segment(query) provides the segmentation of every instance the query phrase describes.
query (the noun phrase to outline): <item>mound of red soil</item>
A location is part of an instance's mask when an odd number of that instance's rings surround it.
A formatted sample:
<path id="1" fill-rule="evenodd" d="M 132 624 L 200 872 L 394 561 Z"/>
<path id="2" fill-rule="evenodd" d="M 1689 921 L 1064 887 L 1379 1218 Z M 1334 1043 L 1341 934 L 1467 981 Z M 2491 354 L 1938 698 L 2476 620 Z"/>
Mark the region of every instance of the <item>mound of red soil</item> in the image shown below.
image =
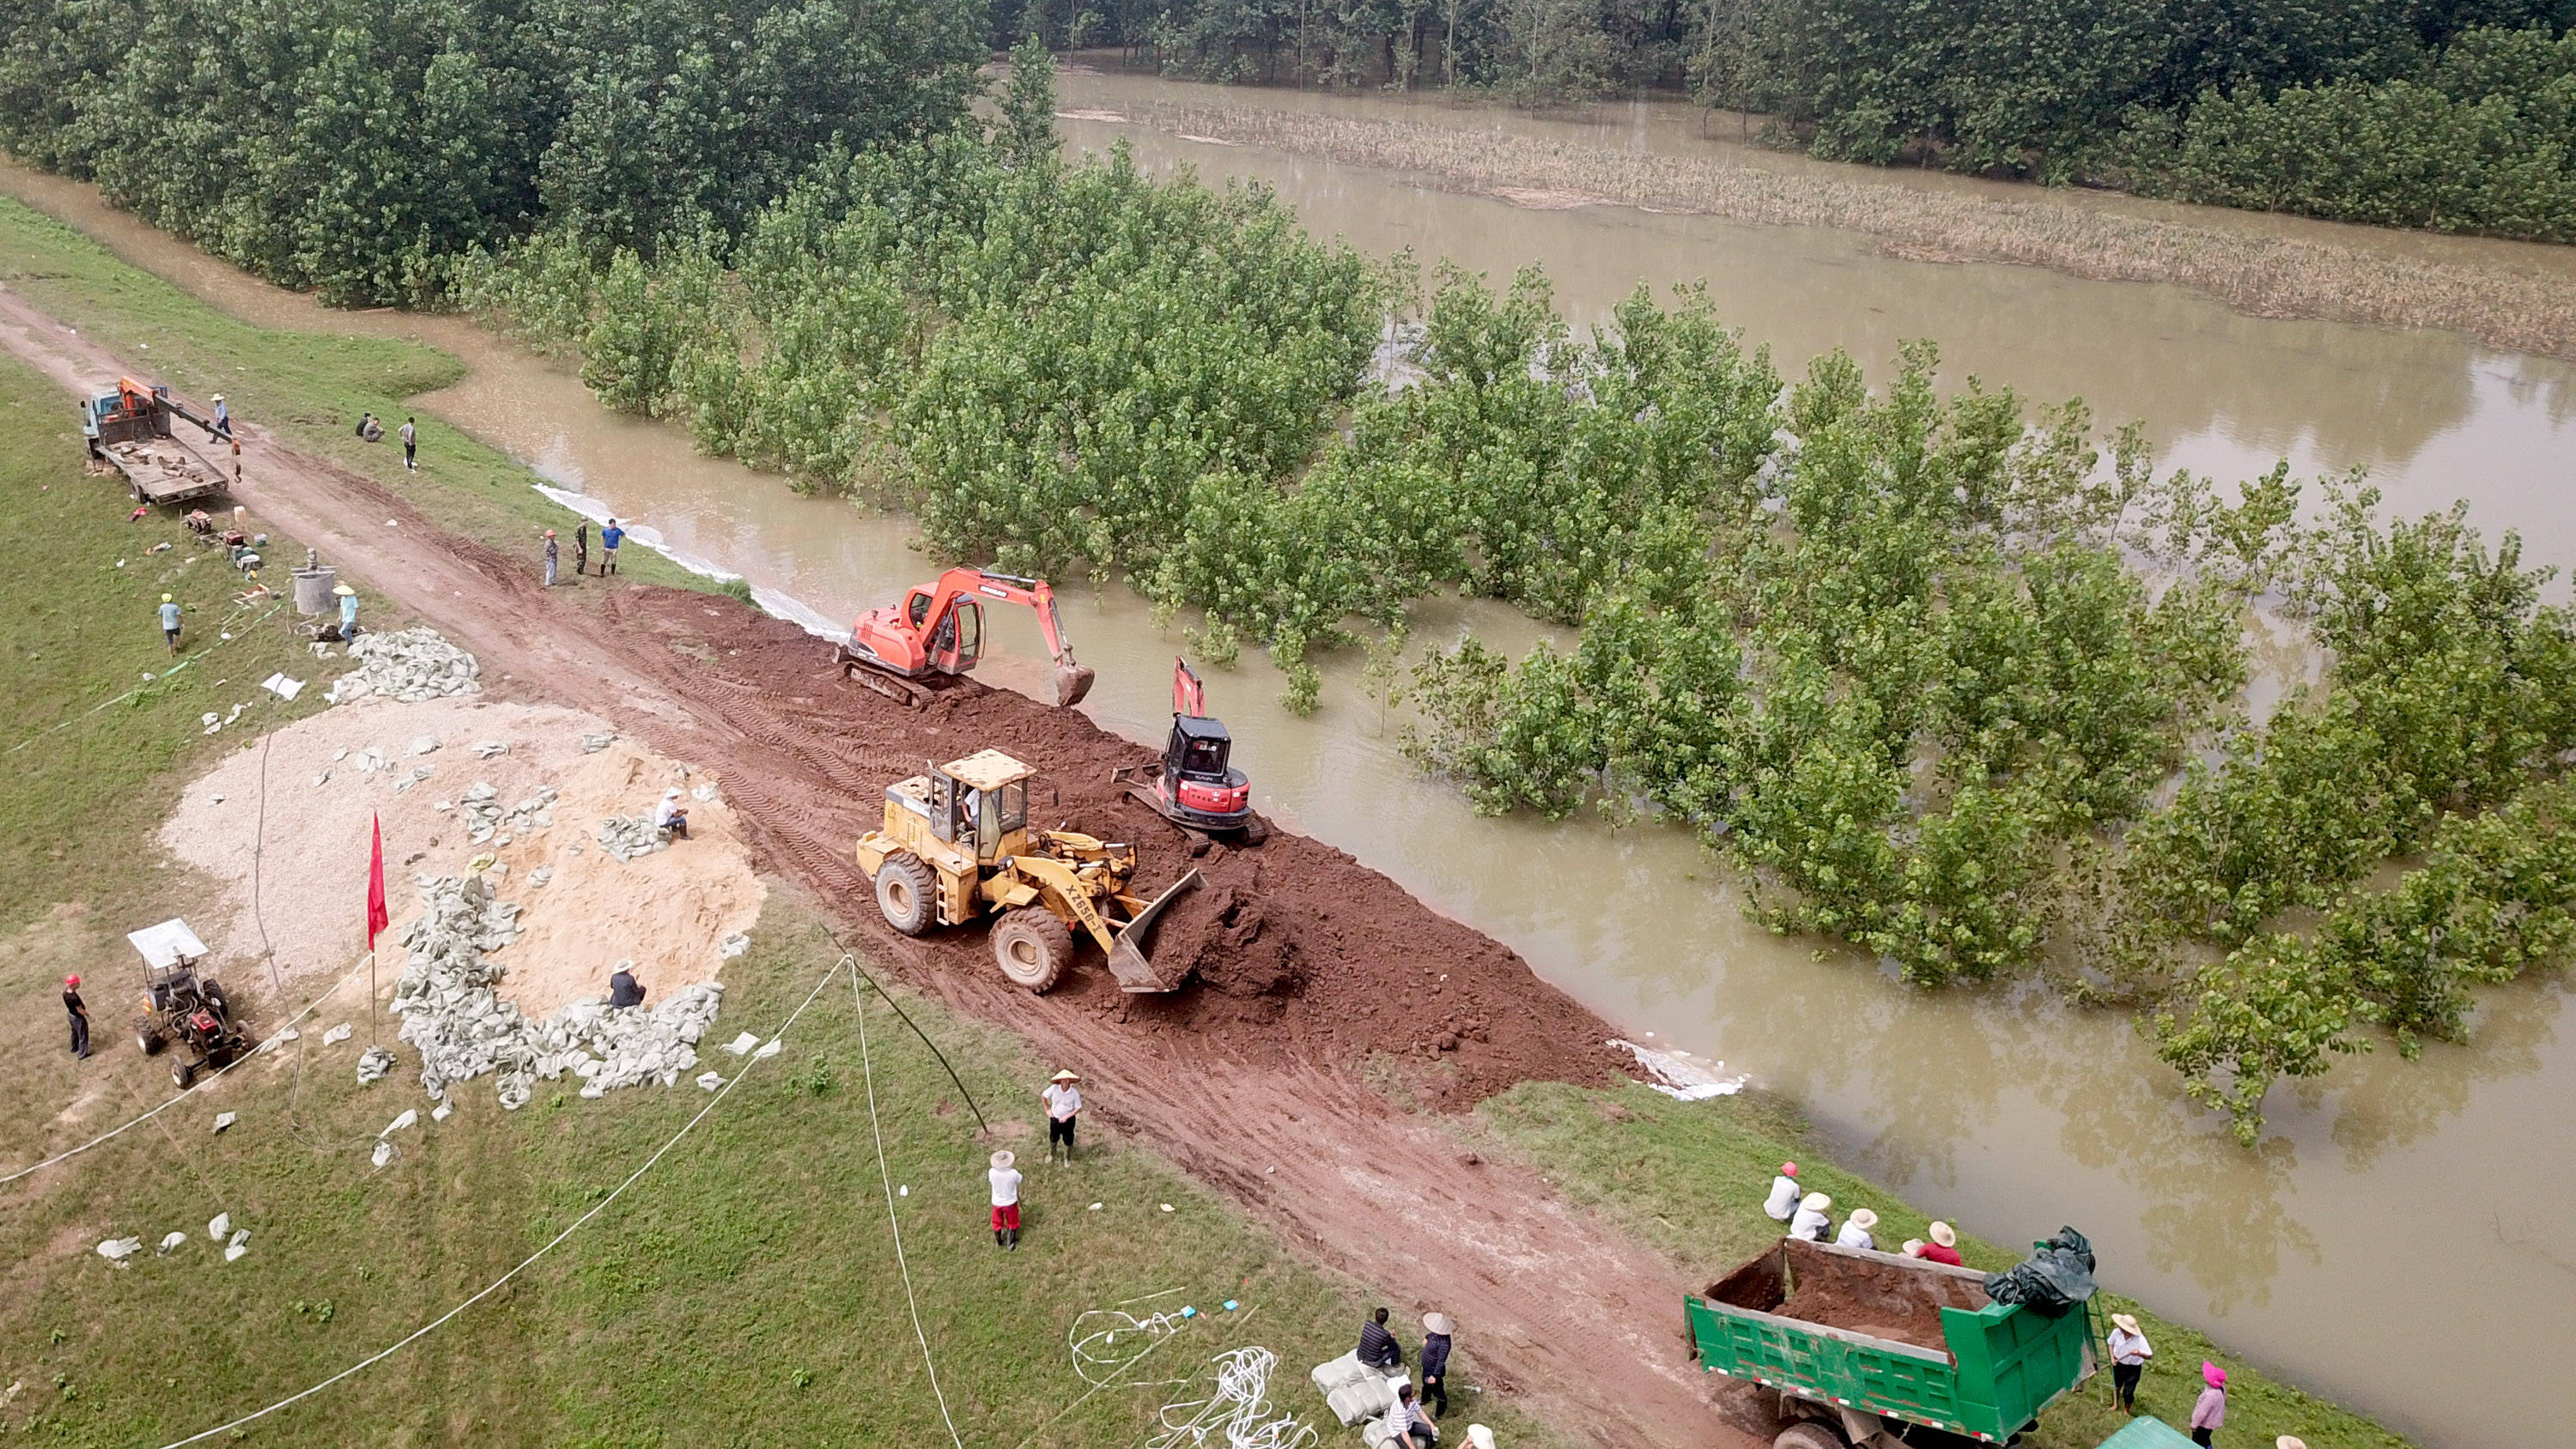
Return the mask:
<path id="1" fill-rule="evenodd" d="M 965 680 L 913 710 L 839 677 L 828 646 L 789 624 L 728 601 L 680 591 L 628 587 L 607 597 L 618 634 L 635 640 L 631 664 L 679 676 L 700 699 L 717 698 L 738 734 L 711 755 L 704 739 L 686 742 L 688 756 L 719 773 L 750 824 L 754 847 L 780 866 L 828 882 L 843 918 L 887 952 L 927 968 L 929 986 L 1007 1019 L 1082 1014 L 1129 1031 L 1149 1035 L 1186 1057 L 1207 1051 L 1250 1062 L 1292 1058 L 1345 1067 L 1380 1053 L 1418 1059 L 1423 1094 L 1457 1108 L 1528 1077 L 1595 1083 L 1619 1074 L 1606 1026 L 1493 940 L 1429 909 L 1389 879 L 1330 846 L 1275 829 L 1261 846 L 1207 845 L 1126 796 L 1115 771 L 1154 764 L 1151 751 L 1096 727 L 1086 716 Z M 883 788 L 925 765 L 996 747 L 1036 767 L 1031 816 L 1138 846 L 1137 891 L 1152 895 L 1196 866 L 1203 884 L 1168 907 L 1149 950 L 1158 967 L 1187 968 L 1191 979 L 1169 995 L 1126 995 L 1088 959 L 1046 998 L 1031 998 L 1000 979 L 979 926 L 906 942 L 882 926 L 849 846 L 882 815 Z"/>

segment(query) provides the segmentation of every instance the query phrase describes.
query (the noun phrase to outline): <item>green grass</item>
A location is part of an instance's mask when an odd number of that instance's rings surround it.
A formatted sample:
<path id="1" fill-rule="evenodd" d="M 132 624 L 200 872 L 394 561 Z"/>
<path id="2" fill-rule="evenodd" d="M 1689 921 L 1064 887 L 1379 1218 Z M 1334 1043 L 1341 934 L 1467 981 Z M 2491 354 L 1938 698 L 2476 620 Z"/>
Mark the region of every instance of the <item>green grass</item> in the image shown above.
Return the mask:
<path id="1" fill-rule="evenodd" d="M 1556 1083 L 1524 1083 L 1479 1105 L 1476 1116 L 1510 1153 L 1543 1167 L 1551 1184 L 1665 1254 L 1681 1269 L 1678 1281 L 1702 1286 L 1779 1239 L 1782 1228 L 1761 1211 L 1761 1201 L 1780 1162 L 1797 1160 L 1802 1182 L 1833 1197 L 1837 1219 L 1864 1205 L 1880 1214 L 1876 1237 L 1888 1249 L 1925 1234 L 1929 1216 L 1881 1187 L 1823 1160 L 1794 1110 L 1759 1093 L 1684 1104 L 1639 1085 L 1599 1092 Z M 2402 1449 L 2408 1442 L 2366 1419 L 2270 1379 L 2194 1330 L 2160 1318 L 2104 1286 L 2105 1311 L 2135 1312 L 2156 1350 L 2138 1395 L 2140 1410 L 2178 1426 L 2187 1424 L 2204 1357 L 2229 1369 L 2228 1442 L 2267 1446 L 2277 1434 L 2297 1434 L 2313 1449 Z M 2039 1431 L 2024 1442 L 2038 1449 L 2091 1449 L 2126 1420 L 2111 1407 L 2107 1371 L 2043 1417 Z M 1960 1250 L 1971 1266 L 1999 1272 L 2021 1259 L 2025 1248 L 1983 1243 L 1962 1234 Z"/>
<path id="2" fill-rule="evenodd" d="M 405 399 L 450 385 L 464 375 L 463 364 L 441 350 L 409 341 L 263 328 L 232 318 L 160 278 L 124 262 L 88 236 L 11 198 L 0 197 L 0 280 L 161 381 L 199 399 L 222 390 L 236 417 L 271 428 L 301 450 L 359 472 L 411 496 L 446 529 L 525 555 L 536 568 L 542 528 L 570 529 L 577 517 L 534 491 L 535 475 L 503 454 L 407 407 Z M 407 416 L 418 417 L 423 468 L 407 474 L 395 443 L 366 444 L 353 436 L 357 419 L 368 410 L 385 420 L 388 434 Z M 628 581 L 707 589 L 715 585 L 641 548 L 620 567 Z M 43 387 L 35 394 L 54 405 L 58 394 Z"/>
<path id="3" fill-rule="evenodd" d="M 336 666 L 314 658 L 293 631 L 293 609 L 271 612 L 277 600 L 236 605 L 245 585 L 218 548 L 201 546 L 166 508 L 129 524 L 131 504 L 117 478 L 89 473 L 71 401 L 32 370 L 0 357 L 0 535 L 16 541 L 14 566 L 0 575 L 0 667 L 9 682 L 9 708 L 0 723 L 0 759 L 10 784 L 0 795 L 0 926 L 23 922 L 58 903 L 78 899 L 114 913 L 165 886 L 156 851 L 138 849 L 176 801 L 177 772 L 252 741 L 267 723 L 320 708 L 319 689 L 287 704 L 257 686 L 275 670 L 312 682 Z M 156 610 L 165 591 L 183 606 L 182 669 L 165 649 Z M 234 726 L 207 737 L 199 719 L 249 704 Z M 268 558 L 301 557 L 292 540 L 273 538 Z"/>

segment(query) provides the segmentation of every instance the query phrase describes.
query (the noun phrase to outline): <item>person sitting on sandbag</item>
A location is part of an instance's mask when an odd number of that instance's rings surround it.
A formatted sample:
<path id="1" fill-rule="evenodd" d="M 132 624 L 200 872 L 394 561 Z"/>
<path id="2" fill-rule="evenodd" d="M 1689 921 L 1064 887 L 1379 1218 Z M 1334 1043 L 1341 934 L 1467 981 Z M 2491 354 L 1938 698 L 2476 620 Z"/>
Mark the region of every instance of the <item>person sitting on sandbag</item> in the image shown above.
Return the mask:
<path id="1" fill-rule="evenodd" d="M 673 839 L 682 840 L 690 838 L 686 809 L 681 804 L 682 792 L 677 787 L 666 789 L 655 811 L 654 820 L 655 827 Z"/>
<path id="2" fill-rule="evenodd" d="M 628 968 L 631 963 L 621 963 L 611 976 L 609 1006 L 614 1010 L 641 1006 L 645 997 L 645 991 Z"/>

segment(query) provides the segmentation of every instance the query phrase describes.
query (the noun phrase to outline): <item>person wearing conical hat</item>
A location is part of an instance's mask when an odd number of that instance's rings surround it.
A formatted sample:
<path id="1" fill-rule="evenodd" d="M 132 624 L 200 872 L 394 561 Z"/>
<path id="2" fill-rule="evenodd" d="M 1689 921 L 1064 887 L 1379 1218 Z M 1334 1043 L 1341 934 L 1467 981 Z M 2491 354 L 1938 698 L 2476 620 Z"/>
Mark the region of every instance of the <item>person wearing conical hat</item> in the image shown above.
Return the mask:
<path id="1" fill-rule="evenodd" d="M 1015 1251 L 1020 1227 L 1019 1194 L 1023 1176 L 1015 1167 L 1015 1154 L 1004 1148 L 991 1154 L 988 1176 L 991 1192 L 991 1225 L 997 1246 Z"/>
<path id="2" fill-rule="evenodd" d="M 1827 1240 L 1830 1224 L 1829 1211 L 1832 1206 L 1832 1199 L 1821 1191 L 1808 1193 L 1801 1201 L 1791 1221 L 1789 1236 L 1810 1241 L 1822 1242 Z"/>
<path id="3" fill-rule="evenodd" d="M 1479 1423 L 1471 1423 L 1467 1430 L 1468 1442 L 1472 1449 L 1496 1449 L 1496 1441 L 1493 1431 L 1486 1425 Z"/>
<path id="4" fill-rule="evenodd" d="M 356 590 L 344 582 L 335 585 L 333 592 L 338 601 L 341 636 L 344 640 L 355 636 L 357 629 L 358 600 Z"/>
<path id="5" fill-rule="evenodd" d="M 1798 1166 L 1793 1162 L 1784 1162 L 1779 1168 L 1764 1204 L 1764 1211 L 1772 1220 L 1786 1222 L 1791 1218 L 1802 1195 L 1802 1190 L 1797 1180 Z"/>
<path id="6" fill-rule="evenodd" d="M 1937 1220 L 1930 1223 L 1927 1232 L 1928 1242 L 1921 1255 L 1927 1260 L 1954 1266 L 1964 1266 L 1964 1262 L 1956 1247 L 1957 1235 L 1952 1226 L 1946 1222 Z"/>
<path id="7" fill-rule="evenodd" d="M 1048 1162 L 1053 1165 L 1057 1143 L 1062 1143 L 1065 1164 L 1071 1166 L 1074 1154 L 1076 1121 L 1082 1106 L 1079 1075 L 1068 1068 L 1056 1073 L 1041 1095 L 1048 1117 Z"/>
<path id="8" fill-rule="evenodd" d="M 1868 1251 L 1875 1251 L 1875 1239 L 1871 1231 L 1877 1224 L 1878 1218 L 1874 1211 L 1865 1207 L 1853 1211 L 1835 1240 L 1837 1246 Z"/>
<path id="9" fill-rule="evenodd" d="M 2107 1355 L 2112 1365 L 2116 1405 L 2125 1412 L 2135 1414 L 2135 1394 L 2146 1364 L 2153 1355 L 2153 1350 L 2133 1314 L 2115 1313 L 2109 1316 L 2113 1327 L 2106 1340 Z"/>

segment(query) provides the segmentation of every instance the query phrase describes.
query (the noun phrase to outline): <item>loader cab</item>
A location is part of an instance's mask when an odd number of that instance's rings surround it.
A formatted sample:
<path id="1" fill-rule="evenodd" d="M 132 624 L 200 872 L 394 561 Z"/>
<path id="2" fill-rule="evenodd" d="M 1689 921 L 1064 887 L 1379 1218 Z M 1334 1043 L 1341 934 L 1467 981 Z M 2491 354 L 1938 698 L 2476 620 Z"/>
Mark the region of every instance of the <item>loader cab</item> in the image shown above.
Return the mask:
<path id="1" fill-rule="evenodd" d="M 914 817 L 905 823 L 984 865 L 1030 849 L 1027 834 L 1027 783 L 1036 771 L 999 751 L 987 750 L 937 767 L 889 788 L 888 833 L 900 836 L 897 811 Z"/>

